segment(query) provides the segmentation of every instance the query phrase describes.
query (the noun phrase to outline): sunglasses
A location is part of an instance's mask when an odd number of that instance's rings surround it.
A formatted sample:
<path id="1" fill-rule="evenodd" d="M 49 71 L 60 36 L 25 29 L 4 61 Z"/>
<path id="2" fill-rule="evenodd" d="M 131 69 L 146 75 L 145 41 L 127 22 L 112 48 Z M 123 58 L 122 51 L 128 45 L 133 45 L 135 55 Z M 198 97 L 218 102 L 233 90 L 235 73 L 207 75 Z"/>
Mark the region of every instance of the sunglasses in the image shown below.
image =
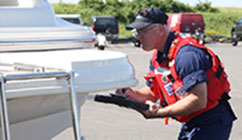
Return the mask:
<path id="1" fill-rule="evenodd" d="M 137 30 L 138 29 L 134 29 L 132 32 L 133 36 L 136 38 L 140 35 L 144 34 L 145 33 L 150 30 L 155 29 L 153 28 L 157 27 L 157 25 L 153 25 L 151 26 L 150 26 L 146 28 Z"/>

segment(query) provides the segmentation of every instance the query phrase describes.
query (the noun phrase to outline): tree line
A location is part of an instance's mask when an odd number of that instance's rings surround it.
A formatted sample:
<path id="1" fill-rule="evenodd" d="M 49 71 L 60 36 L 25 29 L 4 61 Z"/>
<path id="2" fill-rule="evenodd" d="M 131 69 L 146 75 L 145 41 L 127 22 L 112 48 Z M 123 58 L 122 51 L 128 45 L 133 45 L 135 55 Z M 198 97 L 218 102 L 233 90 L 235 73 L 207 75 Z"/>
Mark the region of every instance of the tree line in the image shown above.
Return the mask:
<path id="1" fill-rule="evenodd" d="M 192 7 L 186 4 L 173 0 L 131 0 L 133 1 L 127 0 L 121 0 L 123 1 L 115 0 L 106 0 L 105 2 L 102 0 L 80 0 L 78 4 L 69 4 L 63 3 L 61 2 L 56 4 L 52 4 L 53 7 L 57 15 L 58 14 L 80 14 L 84 23 L 90 24 L 91 20 L 91 16 L 96 16 L 100 15 L 105 16 L 112 16 L 116 18 L 118 20 L 119 24 L 127 24 L 134 20 L 136 13 L 137 10 L 142 9 L 149 7 L 151 7 L 159 9 L 167 13 L 189 12 L 210 12 L 215 13 L 220 11 L 216 8 L 211 7 L 211 2 L 204 2 L 204 3 L 199 0 L 197 5 Z"/>

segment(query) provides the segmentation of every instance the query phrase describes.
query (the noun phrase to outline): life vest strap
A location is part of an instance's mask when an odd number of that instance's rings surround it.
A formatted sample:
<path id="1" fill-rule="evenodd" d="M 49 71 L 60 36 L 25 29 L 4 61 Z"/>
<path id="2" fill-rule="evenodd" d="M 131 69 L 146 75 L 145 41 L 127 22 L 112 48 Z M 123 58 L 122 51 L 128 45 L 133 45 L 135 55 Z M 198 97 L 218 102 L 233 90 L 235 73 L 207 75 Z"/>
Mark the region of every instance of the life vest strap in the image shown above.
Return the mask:
<path id="1" fill-rule="evenodd" d="M 223 71 L 223 67 L 222 67 L 220 62 L 221 62 L 219 57 L 216 55 L 217 61 L 218 59 L 219 65 L 217 71 L 215 74 L 215 76 L 219 79 L 221 76 Z"/>
<path id="2" fill-rule="evenodd" d="M 221 77 L 223 70 L 222 66 L 219 64 L 217 71 L 215 74 L 215 76 L 219 79 Z"/>
<path id="3" fill-rule="evenodd" d="M 230 105 L 228 101 L 228 100 L 232 98 L 228 95 L 229 94 L 225 92 L 221 95 L 221 99 L 219 100 L 219 104 L 221 104 L 225 105 L 226 108 L 233 117 L 237 118 Z"/>
<path id="4" fill-rule="evenodd" d="M 175 81 L 174 77 L 170 74 L 166 77 L 168 77 L 173 84 Z"/>

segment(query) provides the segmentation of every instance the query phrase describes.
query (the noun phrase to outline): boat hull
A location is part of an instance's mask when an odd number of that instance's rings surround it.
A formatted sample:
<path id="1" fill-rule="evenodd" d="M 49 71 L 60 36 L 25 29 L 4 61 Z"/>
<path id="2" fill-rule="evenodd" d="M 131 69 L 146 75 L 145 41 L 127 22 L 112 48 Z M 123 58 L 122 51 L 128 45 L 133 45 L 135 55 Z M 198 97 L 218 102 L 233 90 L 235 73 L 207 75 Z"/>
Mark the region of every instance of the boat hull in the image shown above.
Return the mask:
<path id="1" fill-rule="evenodd" d="M 54 114 L 68 110 L 71 108 L 70 101 L 69 93 L 65 93 L 67 94 L 48 94 L 40 96 L 30 96 L 26 97 L 14 98 L 7 100 L 9 117 L 10 124 L 14 124 L 25 121 L 34 119 L 39 118 L 53 114 Z M 88 94 L 86 93 L 79 93 L 81 94 L 77 94 L 77 98 L 79 106 L 79 108 L 84 102 Z"/>
<path id="2" fill-rule="evenodd" d="M 12 74 L 25 74 L 55 72 L 71 72 L 75 74 L 73 83 L 77 96 L 79 107 L 84 103 L 88 92 L 92 92 L 127 87 L 136 85 L 137 81 L 134 75 L 134 69 L 128 60 L 127 55 L 121 53 L 104 51 L 102 52 L 94 50 L 80 50 L 80 48 L 93 48 L 96 40 L 95 32 L 89 27 L 80 26 L 69 23 L 55 16 L 55 14 L 50 4 L 47 0 L 5 0 L 0 2 L 0 74 L 6 77 Z M 48 140 L 70 126 L 72 120 L 70 110 L 70 100 L 68 94 L 70 91 L 70 86 L 67 78 L 56 78 L 42 79 L 35 79 L 8 81 L 4 82 L 4 87 L 6 95 L 8 108 L 8 113 L 10 124 L 11 138 L 19 140 Z"/>

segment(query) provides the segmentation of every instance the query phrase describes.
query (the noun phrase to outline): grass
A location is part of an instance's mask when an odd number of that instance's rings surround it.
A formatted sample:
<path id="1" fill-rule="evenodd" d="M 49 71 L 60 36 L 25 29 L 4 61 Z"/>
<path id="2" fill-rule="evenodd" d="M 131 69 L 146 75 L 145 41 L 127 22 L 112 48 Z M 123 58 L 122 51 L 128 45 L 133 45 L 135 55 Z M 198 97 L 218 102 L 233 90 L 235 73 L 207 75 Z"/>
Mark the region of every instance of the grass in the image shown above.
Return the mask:
<path id="1" fill-rule="evenodd" d="M 217 35 L 230 36 L 231 36 L 231 29 L 234 25 L 234 21 L 238 21 L 242 16 L 242 8 L 217 8 L 221 11 L 218 13 L 202 13 L 205 21 L 206 26 L 205 28 L 206 32 L 213 30 L 217 32 Z"/>

